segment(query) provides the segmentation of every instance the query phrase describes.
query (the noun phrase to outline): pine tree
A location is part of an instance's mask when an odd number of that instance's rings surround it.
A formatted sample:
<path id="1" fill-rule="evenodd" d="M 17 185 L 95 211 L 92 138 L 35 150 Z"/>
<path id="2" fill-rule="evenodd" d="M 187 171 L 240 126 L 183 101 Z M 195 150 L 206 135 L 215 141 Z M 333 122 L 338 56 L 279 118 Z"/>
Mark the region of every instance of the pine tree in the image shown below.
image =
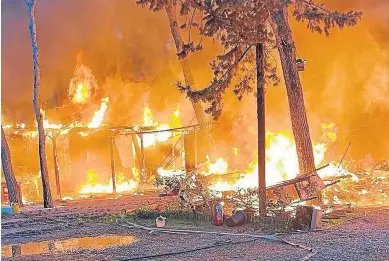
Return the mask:
<path id="1" fill-rule="evenodd" d="M 51 194 L 47 165 L 45 147 L 45 133 L 43 123 L 43 117 L 40 106 L 39 92 L 40 86 L 40 76 L 39 55 L 39 51 L 37 43 L 36 30 L 35 14 L 36 0 L 25 0 L 26 4 L 28 8 L 29 22 L 29 28 L 31 40 L 32 47 L 33 61 L 34 79 L 33 92 L 33 105 L 38 127 L 39 155 L 41 175 L 42 180 L 43 192 L 43 202 L 45 208 L 53 208 L 53 202 Z"/>
<path id="2" fill-rule="evenodd" d="M 239 66 L 240 62 L 248 52 L 245 51 L 259 41 L 265 43 L 268 48 L 276 47 L 280 55 L 284 78 L 286 85 L 293 131 L 295 139 L 300 171 L 302 173 L 308 173 L 315 169 L 312 145 L 305 108 L 301 83 L 299 77 L 296 62 L 296 48 L 292 38 L 290 26 L 288 22 L 288 7 L 293 3 L 294 9 L 292 13 L 297 21 L 306 21 L 308 29 L 314 32 L 329 34 L 329 30 L 334 27 L 342 28 L 346 26 L 355 26 L 363 13 L 351 11 L 343 13 L 326 9 L 323 4 L 317 4 L 312 0 L 283 0 L 279 1 L 271 0 L 266 1 L 250 0 L 237 2 L 230 0 L 210 1 L 188 0 L 183 3 L 191 8 L 201 9 L 205 14 L 205 25 L 200 29 L 202 34 L 211 37 L 218 38 L 227 52 L 217 57 L 215 62 L 211 66 L 214 72 L 214 77 L 209 85 L 201 90 L 194 90 L 188 86 L 178 85 L 192 99 L 209 103 L 210 105 L 206 112 L 212 114 L 217 119 L 220 115 L 223 105 L 222 96 L 226 89 L 231 86 L 232 79 L 246 70 L 243 79 L 234 85 L 234 93 L 241 99 L 243 94 L 254 90 L 247 84 L 251 79 L 244 66 Z M 266 78 L 277 84 L 277 78 L 274 67 L 267 66 L 266 70 L 267 74 Z M 273 31 L 268 31 L 270 26 Z"/>
<path id="3" fill-rule="evenodd" d="M 189 44 L 185 44 L 183 40 L 181 35 L 180 30 L 176 16 L 177 8 L 178 3 L 174 0 L 138 0 L 137 4 L 148 8 L 153 11 L 158 11 L 165 10 L 166 14 L 168 18 L 171 32 L 175 45 L 177 51 L 177 55 L 179 59 L 186 84 L 192 86 L 192 88 L 195 88 L 195 82 L 193 74 L 188 59 L 187 60 L 188 49 L 194 49 L 194 47 Z M 213 141 L 201 103 L 196 100 L 190 99 L 193 106 L 196 118 L 202 129 L 200 139 L 200 144 L 203 149 L 209 153 L 213 154 Z M 186 13 L 185 6 L 181 6 L 180 13 L 182 15 Z M 206 144 L 209 146 L 204 146 Z"/>
<path id="4" fill-rule="evenodd" d="M 21 196 L 14 173 L 12 165 L 11 155 L 6 136 L 5 137 L 4 131 L 2 125 L 1 126 L 1 155 L 2 167 L 4 175 L 6 182 L 8 193 L 10 203 L 17 203 L 21 206 L 22 205 L 22 201 Z"/>

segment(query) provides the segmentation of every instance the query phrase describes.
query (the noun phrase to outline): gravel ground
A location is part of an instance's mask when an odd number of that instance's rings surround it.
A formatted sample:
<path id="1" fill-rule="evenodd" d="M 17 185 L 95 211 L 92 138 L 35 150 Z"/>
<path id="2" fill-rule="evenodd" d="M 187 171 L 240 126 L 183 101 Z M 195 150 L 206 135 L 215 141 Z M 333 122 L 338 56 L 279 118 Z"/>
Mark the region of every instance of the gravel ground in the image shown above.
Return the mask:
<path id="1" fill-rule="evenodd" d="M 128 210 L 133 209 L 143 204 L 153 204 L 161 200 L 146 194 L 146 196 L 122 197 L 115 200 L 95 200 L 73 201 L 51 210 L 46 210 L 36 206 L 28 206 L 23 209 L 23 213 L 16 216 L 8 216 L 2 217 L 2 252 L 3 260 L 126 260 L 136 257 L 174 252 L 227 242 L 231 240 L 235 242 L 249 240 L 246 238 L 233 236 L 160 234 L 150 235 L 147 231 L 136 229 L 129 229 L 113 224 L 107 224 L 92 222 L 88 222 L 83 218 L 103 216 L 108 213 L 119 213 L 124 209 Z M 362 260 L 389 261 L 389 210 L 380 210 L 368 214 L 364 217 L 349 221 L 325 231 L 285 235 L 281 236 L 285 240 L 311 247 L 318 253 L 308 260 Z M 280 242 L 259 239 L 254 241 L 238 244 L 231 244 L 178 255 L 152 258 L 146 260 L 276 260 L 301 260 L 310 253 L 306 250 Z M 88 247 L 83 248 L 68 246 L 66 251 L 42 249 L 49 242 L 56 242 L 74 238 L 94 237 L 98 238 L 108 235 L 116 235 L 122 238 L 129 236 L 134 236 L 134 242 L 121 245 L 108 241 L 106 246 L 96 250 L 96 239 L 89 240 Z M 223 232 L 231 232 L 260 233 L 247 228 L 223 228 L 211 227 L 206 230 L 223 230 Z M 21 245 L 21 251 L 22 255 L 11 257 L 11 245 Z M 163 204 L 172 199 L 165 198 Z M 34 255 L 30 253 L 42 253 Z"/>

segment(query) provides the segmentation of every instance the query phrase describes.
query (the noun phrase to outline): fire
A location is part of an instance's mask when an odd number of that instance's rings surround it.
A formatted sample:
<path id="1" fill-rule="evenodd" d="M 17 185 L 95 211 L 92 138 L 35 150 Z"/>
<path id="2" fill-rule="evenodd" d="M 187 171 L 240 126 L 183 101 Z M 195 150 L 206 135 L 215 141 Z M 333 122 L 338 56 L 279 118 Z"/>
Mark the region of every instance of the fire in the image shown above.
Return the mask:
<path id="1" fill-rule="evenodd" d="M 108 193 L 112 193 L 113 191 L 112 183 L 112 179 L 110 179 L 105 183 L 104 184 L 98 183 L 98 175 L 95 171 L 91 170 L 90 169 L 87 173 L 87 182 L 82 185 L 78 193 L 85 194 L 99 193 L 103 194 Z M 116 192 L 130 192 L 134 190 L 137 186 L 137 182 L 133 180 L 126 180 L 126 179 L 123 173 L 120 172 L 116 174 Z"/>
<path id="2" fill-rule="evenodd" d="M 143 115 L 142 126 L 144 126 L 149 127 L 154 126 L 153 114 L 152 113 L 151 109 L 149 107 L 145 106 L 144 108 Z"/>
<path id="3" fill-rule="evenodd" d="M 72 101 L 76 103 L 84 103 L 87 99 L 89 96 L 88 87 L 87 85 L 83 83 L 79 83 L 76 88 Z"/>
<path id="4" fill-rule="evenodd" d="M 266 175 L 266 185 L 270 186 L 282 181 L 295 178 L 299 172 L 298 160 L 296 150 L 296 146 L 293 138 L 285 132 L 275 133 L 267 131 L 266 136 L 266 157 L 265 161 Z M 232 190 L 243 188 L 248 188 L 257 187 L 258 181 L 258 161 L 255 159 L 244 172 L 236 182 L 232 184 L 225 181 L 219 181 L 210 187 L 210 189 L 219 191 Z M 215 174 L 224 174 L 228 172 L 228 165 L 227 161 L 219 157 L 215 163 L 210 163 L 209 158 L 207 158 L 208 166 L 208 173 Z M 313 145 L 313 149 L 316 167 L 324 160 L 324 158 L 327 148 L 326 144 L 318 143 Z"/>
<path id="5" fill-rule="evenodd" d="M 207 162 L 206 161 L 207 169 L 207 173 L 203 173 L 206 175 L 213 174 L 225 174 L 228 170 L 228 162 L 222 158 L 220 156 L 213 164 L 211 161 L 209 156 L 208 155 L 206 156 Z"/>
<path id="6" fill-rule="evenodd" d="M 167 131 L 174 127 L 179 127 L 181 123 L 179 118 L 180 116 L 180 111 L 178 105 L 171 116 L 172 123 L 170 124 L 163 123 L 163 124 L 154 121 L 154 117 L 151 110 L 148 106 L 144 106 L 143 112 L 142 127 L 153 127 L 160 132 L 153 133 L 149 133 L 143 134 L 143 146 L 146 148 L 152 147 L 156 145 L 156 143 L 162 143 L 168 140 L 173 137 L 172 131 Z"/>
<path id="7" fill-rule="evenodd" d="M 172 138 L 172 133 L 169 131 L 164 131 L 156 134 L 156 140 L 159 142 L 163 142 L 167 141 L 171 136 Z M 162 124 L 156 129 L 159 131 L 166 130 L 170 129 L 169 125 L 167 124 Z"/>
<path id="8" fill-rule="evenodd" d="M 95 93 L 98 88 L 97 82 L 90 68 L 81 63 L 79 63 L 76 67 L 74 74 L 74 76 L 71 80 L 69 86 L 68 95 L 72 102 L 77 103 L 84 104 L 92 95 L 92 93 Z"/>
<path id="9" fill-rule="evenodd" d="M 94 113 L 94 115 L 91 121 L 88 125 L 88 128 L 96 128 L 100 127 L 102 122 L 104 118 L 105 113 L 108 107 L 109 98 L 107 97 L 106 97 L 101 100 L 100 109 Z"/>
<path id="10" fill-rule="evenodd" d="M 43 123 L 44 128 L 47 129 L 59 129 L 63 127 L 63 125 L 61 124 L 50 123 L 48 120 L 44 120 Z"/>

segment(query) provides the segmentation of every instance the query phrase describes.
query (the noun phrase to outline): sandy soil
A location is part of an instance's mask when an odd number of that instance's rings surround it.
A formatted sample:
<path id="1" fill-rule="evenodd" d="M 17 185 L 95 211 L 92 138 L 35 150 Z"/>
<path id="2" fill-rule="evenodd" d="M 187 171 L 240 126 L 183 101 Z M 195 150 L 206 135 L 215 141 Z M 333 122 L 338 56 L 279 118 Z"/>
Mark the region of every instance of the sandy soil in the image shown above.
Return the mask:
<path id="1" fill-rule="evenodd" d="M 144 230 L 124 228 L 115 224 L 92 222 L 87 219 L 114 213 L 119 213 L 124 210 L 132 210 L 143 204 L 165 203 L 173 199 L 166 198 L 162 199 L 148 195 L 143 196 L 128 196 L 115 199 L 86 200 L 57 204 L 56 208 L 46 210 L 39 206 L 28 206 L 23 209 L 23 213 L 15 216 L 3 216 L 1 226 L 2 260 L 133 260 L 138 257 L 181 251 L 228 242 L 248 241 L 248 238 L 233 236 L 203 235 L 150 234 Z M 309 260 L 366 260 L 389 261 L 389 210 L 382 209 L 368 214 L 364 217 L 349 221 L 326 231 L 286 235 L 280 236 L 285 240 L 313 248 L 315 253 Z M 148 258 L 147 260 L 280 260 L 301 260 L 309 255 L 309 251 L 280 242 L 258 239 L 254 241 L 238 244 L 231 244 L 177 255 Z M 206 230 L 223 230 L 223 232 L 241 232 L 253 234 L 261 233 L 248 228 L 210 228 Z"/>

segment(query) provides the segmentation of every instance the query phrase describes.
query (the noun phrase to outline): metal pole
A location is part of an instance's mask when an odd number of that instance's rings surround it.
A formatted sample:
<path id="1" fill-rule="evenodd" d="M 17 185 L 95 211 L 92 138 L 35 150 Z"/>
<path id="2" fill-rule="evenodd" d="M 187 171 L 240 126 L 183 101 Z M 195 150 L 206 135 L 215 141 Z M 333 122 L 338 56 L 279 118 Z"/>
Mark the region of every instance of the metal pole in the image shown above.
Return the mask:
<path id="1" fill-rule="evenodd" d="M 56 189 L 57 194 L 61 200 L 61 190 L 60 185 L 59 168 L 58 163 L 57 148 L 56 141 L 57 137 L 55 133 L 53 133 L 52 142 L 53 151 L 54 167 L 55 173 L 56 187 L 57 191 Z"/>
<path id="2" fill-rule="evenodd" d="M 113 150 L 114 146 L 114 137 L 113 133 L 110 133 L 109 138 L 110 136 L 110 155 L 111 165 L 112 183 L 113 193 L 116 193 L 116 183 L 115 170 L 115 166 Z"/>

